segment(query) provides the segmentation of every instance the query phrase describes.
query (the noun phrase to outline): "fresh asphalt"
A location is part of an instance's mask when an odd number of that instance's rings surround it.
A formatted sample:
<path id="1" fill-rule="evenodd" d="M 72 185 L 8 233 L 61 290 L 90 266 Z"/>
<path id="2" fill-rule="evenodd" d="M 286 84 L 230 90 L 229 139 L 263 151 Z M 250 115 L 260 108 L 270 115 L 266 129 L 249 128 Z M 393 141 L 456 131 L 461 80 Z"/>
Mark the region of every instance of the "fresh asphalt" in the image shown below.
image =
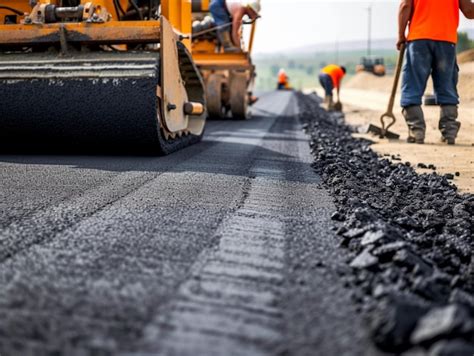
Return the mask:
<path id="1" fill-rule="evenodd" d="M 319 177 L 312 171 L 308 140 L 299 121 L 296 97 L 290 92 L 265 93 L 253 110 L 253 119 L 246 121 L 210 121 L 203 142 L 166 157 L 0 155 L 0 355 L 173 355 L 184 356 L 243 355 L 373 355 L 364 324 L 339 276 L 347 258 L 331 228 L 330 216 L 335 210 L 332 199 L 321 186 Z"/>

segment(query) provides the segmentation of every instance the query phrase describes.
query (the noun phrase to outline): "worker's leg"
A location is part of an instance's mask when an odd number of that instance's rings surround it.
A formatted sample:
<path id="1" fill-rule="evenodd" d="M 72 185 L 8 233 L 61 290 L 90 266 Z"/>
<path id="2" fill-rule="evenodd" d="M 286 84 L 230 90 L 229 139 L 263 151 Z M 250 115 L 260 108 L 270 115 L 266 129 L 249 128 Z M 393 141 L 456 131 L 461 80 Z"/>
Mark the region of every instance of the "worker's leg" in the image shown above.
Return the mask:
<path id="1" fill-rule="evenodd" d="M 442 105 L 441 108 L 440 117 L 439 128 L 441 132 L 443 142 L 447 142 L 450 145 L 454 145 L 459 131 L 462 124 L 458 121 L 456 121 L 458 117 L 458 109 L 457 105 Z"/>
<path id="2" fill-rule="evenodd" d="M 334 90 L 333 85 L 331 77 L 328 74 L 322 73 L 319 76 L 319 81 L 325 92 L 325 101 L 328 105 L 332 106 L 333 88 Z"/>
<path id="3" fill-rule="evenodd" d="M 221 26 L 227 24 L 231 22 L 231 19 L 227 11 L 226 6 L 225 0 L 211 0 L 211 2 L 209 6 L 209 10 L 215 22 L 216 26 Z"/>
<path id="4" fill-rule="evenodd" d="M 423 40 L 410 42 L 407 44 L 406 59 L 403 71 L 401 107 L 403 107 L 403 113 L 409 129 L 409 133 L 408 142 L 413 143 L 424 143 L 426 127 L 422 107 L 421 109 L 422 100 L 428 79 L 431 73 L 433 56 L 429 41 Z"/>
<path id="5" fill-rule="evenodd" d="M 410 143 L 414 143 L 423 144 L 425 139 L 426 126 L 424 118 L 424 114 L 422 109 L 420 105 L 414 105 L 403 108 L 402 112 L 405 119 L 409 128 L 409 132 L 407 142 Z"/>
<path id="6" fill-rule="evenodd" d="M 460 127 L 460 122 L 456 121 L 458 117 L 458 110 L 459 98 L 457 90 L 458 76 L 459 71 L 456 59 L 456 48 L 454 44 L 437 41 L 433 43 L 434 50 L 433 82 L 438 104 L 441 106 L 441 113 L 440 117 L 439 128 L 442 134 L 443 140 L 448 142 L 448 144 L 454 144 Z"/>
<path id="7" fill-rule="evenodd" d="M 210 4 L 209 9 L 217 27 L 228 25 L 227 27 L 219 28 L 217 31 L 218 40 L 224 49 L 225 52 L 234 53 L 242 51 L 233 45 L 231 37 L 231 29 L 230 24 L 231 22 L 231 18 L 227 10 L 225 0 L 211 0 Z"/>

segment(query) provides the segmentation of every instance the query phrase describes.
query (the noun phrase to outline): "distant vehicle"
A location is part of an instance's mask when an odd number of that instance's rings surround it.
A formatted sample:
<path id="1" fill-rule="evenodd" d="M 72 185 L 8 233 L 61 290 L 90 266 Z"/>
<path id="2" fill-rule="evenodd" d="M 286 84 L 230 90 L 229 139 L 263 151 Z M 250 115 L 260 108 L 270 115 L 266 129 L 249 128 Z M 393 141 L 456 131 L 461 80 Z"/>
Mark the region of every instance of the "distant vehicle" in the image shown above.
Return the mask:
<path id="1" fill-rule="evenodd" d="M 363 57 L 361 58 L 361 62 L 360 64 L 356 66 L 356 71 L 357 73 L 362 72 L 368 72 L 373 74 L 377 76 L 385 76 L 386 74 L 386 69 L 383 57 Z"/>
<path id="2" fill-rule="evenodd" d="M 437 97 L 435 95 L 431 94 L 426 94 L 424 97 L 424 105 L 427 106 L 436 106 L 438 105 L 437 101 Z"/>

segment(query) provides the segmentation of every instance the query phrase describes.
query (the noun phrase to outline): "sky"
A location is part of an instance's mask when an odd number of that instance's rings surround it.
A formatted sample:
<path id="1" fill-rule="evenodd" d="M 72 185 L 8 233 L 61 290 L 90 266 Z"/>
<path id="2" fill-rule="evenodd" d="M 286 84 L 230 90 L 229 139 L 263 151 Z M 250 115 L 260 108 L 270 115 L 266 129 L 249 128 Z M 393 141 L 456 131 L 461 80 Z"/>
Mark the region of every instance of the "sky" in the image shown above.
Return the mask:
<path id="1" fill-rule="evenodd" d="M 377 39 L 397 38 L 397 19 L 399 0 L 352 1 L 348 0 L 343 1 L 339 0 L 262 0 L 262 18 L 259 20 L 255 42 L 254 53 L 259 54 L 277 52 L 284 52 L 288 49 L 299 48 L 313 44 L 342 42 L 356 40 L 366 40 L 368 36 L 368 7 L 372 4 L 372 38 Z M 474 28 L 474 22 L 467 20 L 462 15 L 460 28 Z"/>

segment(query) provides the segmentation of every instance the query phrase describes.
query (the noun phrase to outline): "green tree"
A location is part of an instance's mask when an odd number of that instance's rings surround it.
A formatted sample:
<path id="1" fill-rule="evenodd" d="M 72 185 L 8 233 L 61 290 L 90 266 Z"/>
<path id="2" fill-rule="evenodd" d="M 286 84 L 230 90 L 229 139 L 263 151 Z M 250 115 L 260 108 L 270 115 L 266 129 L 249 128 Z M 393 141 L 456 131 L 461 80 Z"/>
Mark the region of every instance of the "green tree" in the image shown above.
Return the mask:
<path id="1" fill-rule="evenodd" d="M 271 66 L 271 75 L 274 76 L 278 75 L 279 69 L 280 69 L 278 65 L 275 64 Z"/>
<path id="2" fill-rule="evenodd" d="M 474 41 L 470 39 L 467 33 L 465 32 L 459 32 L 458 34 L 458 38 L 457 51 L 458 53 L 474 48 Z"/>

